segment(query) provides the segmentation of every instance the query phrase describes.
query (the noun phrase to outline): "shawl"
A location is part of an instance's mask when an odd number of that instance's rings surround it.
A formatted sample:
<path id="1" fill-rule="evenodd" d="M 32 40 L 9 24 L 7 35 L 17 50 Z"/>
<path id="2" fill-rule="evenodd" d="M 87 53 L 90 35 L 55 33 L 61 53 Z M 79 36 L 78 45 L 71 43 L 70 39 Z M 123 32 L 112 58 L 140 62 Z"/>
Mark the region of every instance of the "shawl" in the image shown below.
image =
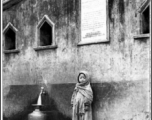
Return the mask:
<path id="1" fill-rule="evenodd" d="M 75 87 L 72 97 L 71 101 L 71 105 L 72 103 L 74 108 L 75 107 L 75 109 L 74 109 L 76 114 L 80 114 L 81 115 L 85 113 L 85 104 L 90 103 L 91 105 L 93 98 L 93 94 L 90 84 L 90 77 L 88 73 L 89 72 L 84 71 L 80 71 L 82 72 L 79 72 L 78 77 L 78 82 Z M 86 81 L 81 83 L 79 83 L 79 78 L 80 74 L 84 74 L 86 77 Z"/>

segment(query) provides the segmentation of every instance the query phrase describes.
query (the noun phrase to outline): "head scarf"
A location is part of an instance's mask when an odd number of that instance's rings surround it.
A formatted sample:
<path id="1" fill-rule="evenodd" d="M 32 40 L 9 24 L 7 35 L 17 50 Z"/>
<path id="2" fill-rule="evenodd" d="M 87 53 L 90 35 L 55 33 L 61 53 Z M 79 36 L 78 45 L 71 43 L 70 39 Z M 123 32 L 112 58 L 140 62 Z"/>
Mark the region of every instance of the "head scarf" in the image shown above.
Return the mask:
<path id="1" fill-rule="evenodd" d="M 78 114 L 79 114 L 83 113 L 84 115 L 84 104 L 87 102 L 91 103 L 93 99 L 93 95 L 92 90 L 90 84 L 90 76 L 88 72 L 86 71 L 80 71 L 78 75 L 78 79 L 77 77 L 78 83 L 76 85 L 76 87 L 75 87 L 73 95 L 72 94 L 71 104 L 75 104 L 74 109 L 79 112 L 75 112 Z M 79 80 L 79 78 L 80 74 L 84 74 L 86 78 L 86 79 L 85 81 L 80 83 Z M 75 103 L 75 98 L 77 94 L 81 94 L 83 97 L 80 99 L 79 99 L 78 103 Z"/>
<path id="2" fill-rule="evenodd" d="M 77 81 L 78 80 L 77 86 L 84 86 L 89 84 L 90 82 L 90 74 L 86 71 L 80 71 L 78 75 Z M 79 78 L 80 74 L 84 74 L 86 78 L 85 77 L 86 80 L 85 81 L 80 83 Z"/>

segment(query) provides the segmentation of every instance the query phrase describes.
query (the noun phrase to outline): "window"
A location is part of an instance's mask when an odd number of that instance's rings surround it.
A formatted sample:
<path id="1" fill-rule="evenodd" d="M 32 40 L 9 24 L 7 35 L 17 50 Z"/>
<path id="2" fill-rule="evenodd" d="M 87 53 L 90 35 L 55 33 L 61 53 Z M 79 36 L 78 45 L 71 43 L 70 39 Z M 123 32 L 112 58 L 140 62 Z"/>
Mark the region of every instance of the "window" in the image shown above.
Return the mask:
<path id="1" fill-rule="evenodd" d="M 33 48 L 36 50 L 47 49 L 52 48 L 56 48 L 54 34 L 54 28 L 55 24 L 51 21 L 47 15 L 44 15 L 44 16 L 38 24 L 37 28 L 38 30 L 38 42 L 37 40 L 38 44 L 37 48 Z"/>
<path id="2" fill-rule="evenodd" d="M 45 21 L 41 27 L 40 28 L 40 46 L 43 46 L 52 45 L 52 26 L 51 26 Z"/>
<path id="3" fill-rule="evenodd" d="M 10 27 L 5 34 L 5 48 L 6 50 L 10 50 L 15 49 L 15 33 Z"/>
<path id="4" fill-rule="evenodd" d="M 4 50 L 15 50 L 16 48 L 16 34 L 17 30 L 10 22 L 5 28 L 3 33 L 4 35 Z"/>
<path id="5" fill-rule="evenodd" d="M 137 10 L 136 17 L 138 13 L 139 25 L 139 29 L 140 28 L 137 35 L 134 36 L 134 39 L 145 38 L 149 38 L 150 36 L 149 32 L 150 34 L 150 0 L 146 0 L 142 2 L 140 6 Z"/>
<path id="6" fill-rule="evenodd" d="M 140 15 L 140 34 L 149 34 L 150 32 L 150 0 L 145 0 L 140 6 L 138 10 L 138 11 Z"/>
<path id="7" fill-rule="evenodd" d="M 149 7 L 149 5 L 141 14 L 141 19 L 142 23 L 141 26 L 142 30 L 141 28 L 141 33 L 146 34 L 150 32 L 150 26 L 149 21 L 150 23 L 149 18 L 150 20 L 149 15 L 149 9 L 150 11 Z"/>

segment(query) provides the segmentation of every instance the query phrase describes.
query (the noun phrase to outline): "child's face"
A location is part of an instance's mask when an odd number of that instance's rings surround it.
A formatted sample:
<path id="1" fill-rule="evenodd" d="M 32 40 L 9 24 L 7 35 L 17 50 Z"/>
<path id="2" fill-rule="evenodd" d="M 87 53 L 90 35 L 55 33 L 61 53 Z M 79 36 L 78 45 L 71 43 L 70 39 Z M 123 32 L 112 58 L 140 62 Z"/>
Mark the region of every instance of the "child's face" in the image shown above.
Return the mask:
<path id="1" fill-rule="evenodd" d="M 81 83 L 86 81 L 86 76 L 84 74 L 80 74 L 79 77 L 79 82 Z"/>

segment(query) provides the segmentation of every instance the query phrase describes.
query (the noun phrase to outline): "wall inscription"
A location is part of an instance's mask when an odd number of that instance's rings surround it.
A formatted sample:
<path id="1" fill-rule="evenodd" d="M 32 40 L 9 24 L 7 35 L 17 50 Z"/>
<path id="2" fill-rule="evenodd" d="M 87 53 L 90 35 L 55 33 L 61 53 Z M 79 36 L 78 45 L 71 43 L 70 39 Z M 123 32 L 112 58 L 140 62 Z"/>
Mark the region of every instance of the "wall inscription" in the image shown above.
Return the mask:
<path id="1" fill-rule="evenodd" d="M 106 0 L 81 0 L 81 42 L 94 42 L 103 41 L 107 41 L 107 23 L 106 23 L 107 21 L 106 16 L 107 12 L 106 7 Z"/>

